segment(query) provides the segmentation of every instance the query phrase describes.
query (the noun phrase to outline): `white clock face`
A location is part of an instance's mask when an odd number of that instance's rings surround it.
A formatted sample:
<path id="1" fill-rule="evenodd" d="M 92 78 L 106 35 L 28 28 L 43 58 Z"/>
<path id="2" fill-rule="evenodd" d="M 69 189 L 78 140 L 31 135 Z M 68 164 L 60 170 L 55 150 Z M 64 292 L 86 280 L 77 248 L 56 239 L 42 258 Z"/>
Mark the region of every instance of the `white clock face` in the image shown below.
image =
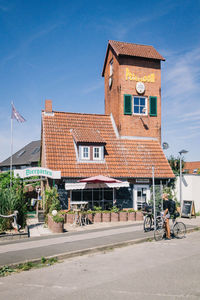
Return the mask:
<path id="1" fill-rule="evenodd" d="M 143 82 L 137 82 L 136 85 L 136 90 L 139 94 L 143 94 L 145 90 L 145 86 Z"/>

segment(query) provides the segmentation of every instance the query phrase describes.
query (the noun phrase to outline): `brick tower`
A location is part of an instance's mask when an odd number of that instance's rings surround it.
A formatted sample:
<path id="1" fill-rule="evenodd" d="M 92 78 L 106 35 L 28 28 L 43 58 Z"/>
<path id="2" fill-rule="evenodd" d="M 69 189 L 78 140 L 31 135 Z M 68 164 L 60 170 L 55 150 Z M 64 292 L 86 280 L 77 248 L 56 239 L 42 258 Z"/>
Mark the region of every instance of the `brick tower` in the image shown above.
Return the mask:
<path id="1" fill-rule="evenodd" d="M 126 138 L 134 138 L 138 139 L 143 138 L 157 139 L 161 143 L 161 61 L 165 60 L 152 46 L 140 45 L 114 41 L 109 41 L 106 54 L 102 75 L 105 79 L 105 114 L 112 114 L 121 137 Z"/>

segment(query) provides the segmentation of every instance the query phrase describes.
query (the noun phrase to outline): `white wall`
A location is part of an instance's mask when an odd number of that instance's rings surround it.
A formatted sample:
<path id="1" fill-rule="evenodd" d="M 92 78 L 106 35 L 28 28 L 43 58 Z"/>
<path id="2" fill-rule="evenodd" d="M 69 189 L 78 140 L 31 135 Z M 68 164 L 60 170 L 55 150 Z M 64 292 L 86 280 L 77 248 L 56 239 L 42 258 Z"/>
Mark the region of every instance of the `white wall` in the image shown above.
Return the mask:
<path id="1" fill-rule="evenodd" d="M 200 211 L 200 175 L 195 175 L 185 174 L 183 175 L 182 186 L 182 200 L 193 200 L 195 205 L 195 211 L 198 212 Z M 178 176 L 176 183 L 176 188 L 177 196 L 178 202 L 180 198 L 180 179 Z"/>

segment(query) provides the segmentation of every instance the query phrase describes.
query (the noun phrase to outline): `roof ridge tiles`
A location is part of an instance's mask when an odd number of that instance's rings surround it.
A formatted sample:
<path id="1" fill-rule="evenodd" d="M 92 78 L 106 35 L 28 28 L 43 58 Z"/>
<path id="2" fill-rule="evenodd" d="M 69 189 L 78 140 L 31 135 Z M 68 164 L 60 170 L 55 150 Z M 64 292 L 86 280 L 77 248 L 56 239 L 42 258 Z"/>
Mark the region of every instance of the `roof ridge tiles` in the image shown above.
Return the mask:
<path id="1" fill-rule="evenodd" d="M 109 42 L 115 42 L 124 44 L 135 45 L 142 46 L 153 47 L 154 49 L 154 46 L 152 45 L 142 44 L 127 42 L 113 40 L 109 40 Z"/>
<path id="2" fill-rule="evenodd" d="M 52 111 L 57 114 L 57 113 L 60 114 L 65 114 L 78 115 L 82 115 L 86 116 L 84 115 L 95 116 L 99 116 L 110 117 L 110 115 L 108 114 L 103 114 L 89 113 L 79 113 L 71 112 L 57 111 Z M 42 112 L 45 112 L 43 109 Z"/>

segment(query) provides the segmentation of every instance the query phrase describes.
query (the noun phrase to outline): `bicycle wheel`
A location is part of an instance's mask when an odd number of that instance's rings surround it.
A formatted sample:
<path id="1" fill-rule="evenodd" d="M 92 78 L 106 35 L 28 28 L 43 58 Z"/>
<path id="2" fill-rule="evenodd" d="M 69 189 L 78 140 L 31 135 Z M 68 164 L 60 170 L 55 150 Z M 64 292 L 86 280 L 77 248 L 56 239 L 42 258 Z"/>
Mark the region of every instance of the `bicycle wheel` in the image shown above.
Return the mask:
<path id="1" fill-rule="evenodd" d="M 186 232 L 186 228 L 185 224 L 181 222 L 177 222 L 174 226 L 173 231 L 173 233 L 176 238 L 180 238 L 180 239 L 184 237 L 185 237 Z"/>
<path id="2" fill-rule="evenodd" d="M 157 241 L 159 241 L 163 239 L 165 232 L 164 228 L 159 228 L 155 230 L 154 233 L 154 239 Z"/>
<path id="3" fill-rule="evenodd" d="M 162 229 L 163 227 L 163 220 L 162 216 L 157 216 L 156 219 L 156 229 Z"/>
<path id="4" fill-rule="evenodd" d="M 144 231 L 147 232 L 151 230 L 152 224 L 152 218 L 151 217 L 147 215 L 146 217 L 145 215 L 144 222 Z"/>

